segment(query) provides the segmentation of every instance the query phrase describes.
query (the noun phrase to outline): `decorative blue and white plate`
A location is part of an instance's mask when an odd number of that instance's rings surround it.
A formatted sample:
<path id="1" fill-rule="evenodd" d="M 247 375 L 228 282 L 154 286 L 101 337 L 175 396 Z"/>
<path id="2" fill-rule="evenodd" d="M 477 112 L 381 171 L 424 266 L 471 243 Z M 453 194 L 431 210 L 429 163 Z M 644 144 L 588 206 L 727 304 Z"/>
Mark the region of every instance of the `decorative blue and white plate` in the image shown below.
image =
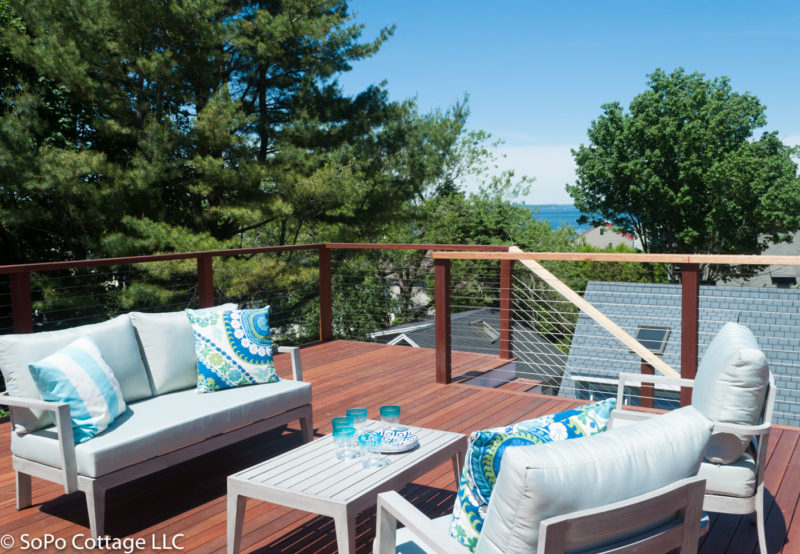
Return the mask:
<path id="1" fill-rule="evenodd" d="M 419 446 L 419 441 L 417 436 L 412 432 L 406 428 L 396 428 L 384 433 L 381 448 L 381 453 L 398 453 L 413 450 Z"/>

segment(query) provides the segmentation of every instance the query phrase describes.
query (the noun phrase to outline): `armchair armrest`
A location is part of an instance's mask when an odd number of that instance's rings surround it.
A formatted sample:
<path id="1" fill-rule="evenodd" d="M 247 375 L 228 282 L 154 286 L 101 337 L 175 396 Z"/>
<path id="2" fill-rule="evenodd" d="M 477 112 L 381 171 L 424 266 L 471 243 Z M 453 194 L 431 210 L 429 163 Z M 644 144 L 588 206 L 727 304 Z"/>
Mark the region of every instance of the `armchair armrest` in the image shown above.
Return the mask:
<path id="1" fill-rule="evenodd" d="M 694 384 L 694 380 L 681 378 L 677 378 L 659 375 L 647 375 L 628 373 L 619 373 L 617 396 L 617 403 L 616 405 L 619 410 L 623 405 L 624 395 L 624 391 L 626 384 L 635 384 L 650 383 L 656 385 L 664 385 L 676 387 L 686 387 L 691 388 Z"/>
<path id="2" fill-rule="evenodd" d="M 293 379 L 297 381 L 302 381 L 302 367 L 300 355 L 300 348 L 292 346 L 277 346 L 277 353 L 288 353 L 291 355 L 291 359 Z"/>
<path id="3" fill-rule="evenodd" d="M 10 396 L 6 391 L 0 394 L 0 405 L 5 405 L 11 407 L 13 420 L 13 408 L 44 410 L 53 413 L 55 417 L 55 426 L 58 438 L 65 494 L 69 494 L 78 490 L 77 477 L 77 466 L 75 454 L 75 449 L 69 403 L 53 402 L 36 399 L 23 398 Z"/>
<path id="4" fill-rule="evenodd" d="M 449 554 L 458 549 L 458 544 L 447 534 L 437 527 L 431 520 L 395 491 L 390 491 L 378 494 L 377 509 L 377 517 L 375 546 L 374 551 L 378 554 L 394 554 L 396 550 L 396 530 L 398 521 L 403 523 L 421 540 L 435 552 L 443 554 Z"/>

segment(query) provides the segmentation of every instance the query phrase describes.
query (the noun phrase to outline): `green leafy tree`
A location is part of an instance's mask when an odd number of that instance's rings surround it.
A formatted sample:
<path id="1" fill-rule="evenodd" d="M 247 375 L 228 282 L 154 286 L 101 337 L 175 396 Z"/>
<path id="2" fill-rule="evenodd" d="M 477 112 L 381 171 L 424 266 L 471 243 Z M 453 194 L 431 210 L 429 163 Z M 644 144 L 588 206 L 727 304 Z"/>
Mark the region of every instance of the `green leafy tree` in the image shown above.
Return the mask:
<path id="1" fill-rule="evenodd" d="M 588 132 L 589 143 L 572 151 L 577 167 L 577 183 L 566 187 L 580 211 L 597 217 L 583 216 L 581 222 L 600 224 L 606 221 L 639 237 L 646 252 L 722 254 L 726 253 L 759 254 L 772 242 L 791 240 L 791 234 L 800 229 L 800 182 L 792 156 L 795 150 L 781 143 L 775 132 L 755 137 L 755 131 L 766 124 L 765 109 L 753 94 L 734 92 L 727 77 L 706 80 L 700 73 L 687 74 L 682 68 L 668 74 L 659 69 L 649 76 L 648 89 L 634 98 L 627 112 L 616 102 L 604 105 L 602 115 L 590 125 Z M 725 268 L 721 274 L 706 273 L 706 279 L 747 273 L 747 268 Z"/>

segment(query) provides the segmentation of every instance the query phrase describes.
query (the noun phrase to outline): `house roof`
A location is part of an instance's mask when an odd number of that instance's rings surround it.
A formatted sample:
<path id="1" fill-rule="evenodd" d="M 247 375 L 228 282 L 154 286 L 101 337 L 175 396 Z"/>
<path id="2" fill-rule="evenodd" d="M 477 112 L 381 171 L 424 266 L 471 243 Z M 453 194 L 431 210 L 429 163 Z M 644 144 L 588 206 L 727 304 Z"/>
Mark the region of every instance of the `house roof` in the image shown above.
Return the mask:
<path id="1" fill-rule="evenodd" d="M 540 380 L 552 386 L 557 386 L 566 365 L 567 356 L 545 338 L 520 321 L 515 320 L 512 325 L 512 354 L 516 359 L 517 375 Z M 479 308 L 451 314 L 451 350 L 489 354 L 497 354 L 499 350 L 499 335 L 500 323 L 499 310 L 495 308 Z M 403 344 L 425 348 L 435 348 L 435 327 L 433 315 L 418 321 L 392 327 L 371 333 L 371 337 L 380 343 Z"/>
<path id="2" fill-rule="evenodd" d="M 700 286 L 698 356 L 703 355 L 709 342 L 725 322 L 734 321 L 747 326 L 752 330 L 767 359 L 778 388 L 774 422 L 800 426 L 800 294 L 800 290 L 733 286 Z M 589 281 L 584 298 L 634 337 L 638 326 L 667 327 L 671 329 L 663 356 L 664 361 L 676 369 L 681 368 L 681 285 L 634 283 L 618 283 Z M 565 397 L 576 397 L 577 377 L 585 379 L 614 380 L 620 372 L 640 372 L 640 359 L 581 311 L 575 330 L 559 394 Z"/>

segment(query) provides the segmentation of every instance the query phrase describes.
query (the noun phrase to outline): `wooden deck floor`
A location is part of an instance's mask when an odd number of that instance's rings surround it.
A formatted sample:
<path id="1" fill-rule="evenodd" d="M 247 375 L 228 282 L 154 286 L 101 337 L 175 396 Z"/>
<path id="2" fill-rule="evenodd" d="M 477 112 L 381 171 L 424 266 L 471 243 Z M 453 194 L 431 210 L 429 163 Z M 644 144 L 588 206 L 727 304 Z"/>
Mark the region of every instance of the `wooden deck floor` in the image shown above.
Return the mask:
<path id="1" fill-rule="evenodd" d="M 373 415 L 381 404 L 396 403 L 402 405 L 402 418 L 406 423 L 466 433 L 573 407 L 580 402 L 519 392 L 512 387 L 489 389 L 464 384 L 438 385 L 434 384 L 434 354 L 432 350 L 354 342 L 334 341 L 303 349 L 304 378 L 312 384 L 316 434 L 330 433 L 330 418 L 342 414 L 347 407 L 366 406 Z M 144 537 L 150 546 L 154 536 L 160 545 L 163 537 L 190 552 L 223 552 L 226 545 L 225 476 L 301 444 L 299 429 L 291 425 L 283 434 L 269 433 L 109 491 L 107 502 L 107 532 L 115 537 Z M 33 507 L 17 512 L 14 503 L 14 478 L 9 455 L 9 423 L 0 424 L 0 535 L 12 535 L 19 546 L 23 533 L 35 538 L 50 534 L 70 540 L 77 535 L 88 536 L 88 521 L 82 492 L 66 496 L 58 486 L 34 479 Z M 800 552 L 800 510 L 796 510 L 800 493 L 800 428 L 777 427 L 771 434 L 767 472 L 767 527 L 769 552 Z M 242 545 L 248 551 L 294 553 L 335 552 L 335 533 L 331 519 L 252 500 L 247 507 Z M 399 492 L 431 516 L 445 515 L 453 505 L 455 487 L 450 463 L 439 466 Z M 753 553 L 756 549 L 756 532 L 746 517 L 712 516 L 712 526 L 701 546 L 701 553 Z M 459 375 L 500 365 L 486 356 L 453 352 L 454 374 Z M 358 552 L 369 552 L 374 534 L 374 509 L 360 515 L 358 522 Z M 280 375 L 288 375 L 288 359 L 276 359 Z"/>

